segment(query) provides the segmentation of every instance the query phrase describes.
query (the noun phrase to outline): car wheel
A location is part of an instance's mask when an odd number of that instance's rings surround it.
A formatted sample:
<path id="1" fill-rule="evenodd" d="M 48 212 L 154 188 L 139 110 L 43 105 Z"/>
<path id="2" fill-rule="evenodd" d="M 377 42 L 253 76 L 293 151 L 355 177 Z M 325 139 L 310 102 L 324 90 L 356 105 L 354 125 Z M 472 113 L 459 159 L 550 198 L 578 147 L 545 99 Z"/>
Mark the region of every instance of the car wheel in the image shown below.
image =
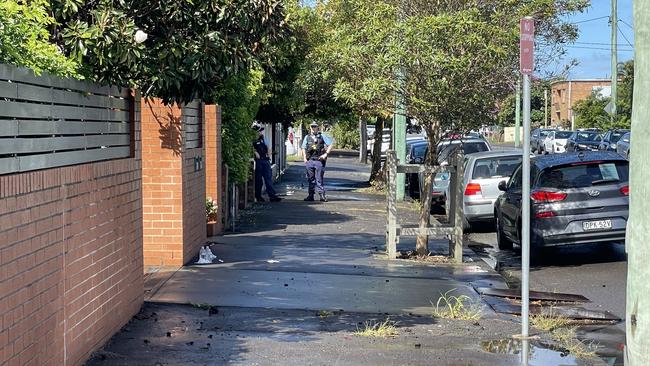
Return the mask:
<path id="1" fill-rule="evenodd" d="M 501 220 L 500 220 L 498 215 L 495 211 L 496 230 L 497 236 L 497 243 L 499 250 L 512 250 L 513 246 L 513 243 L 509 240 L 506 237 L 501 224 Z"/>
<path id="2" fill-rule="evenodd" d="M 470 232 L 472 227 L 470 222 L 463 216 L 462 220 L 463 230 L 464 233 Z"/>

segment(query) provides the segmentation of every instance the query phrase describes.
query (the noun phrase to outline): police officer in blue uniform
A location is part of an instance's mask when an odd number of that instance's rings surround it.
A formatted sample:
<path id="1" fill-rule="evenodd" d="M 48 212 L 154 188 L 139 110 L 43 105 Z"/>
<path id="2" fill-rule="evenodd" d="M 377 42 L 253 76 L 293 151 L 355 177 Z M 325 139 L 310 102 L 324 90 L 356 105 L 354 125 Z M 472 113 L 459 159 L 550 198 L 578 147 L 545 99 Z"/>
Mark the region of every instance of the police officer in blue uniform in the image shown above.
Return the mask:
<path id="1" fill-rule="evenodd" d="M 307 172 L 307 177 L 309 182 L 308 195 L 304 200 L 307 201 L 314 201 L 314 194 L 318 191 L 320 201 L 327 202 L 328 200 L 326 196 L 323 182 L 324 172 L 324 162 L 327 158 L 333 146 L 330 138 L 319 131 L 319 127 L 316 122 L 312 122 L 310 126 L 311 131 L 304 139 L 302 144 L 303 156 Z"/>
<path id="2" fill-rule="evenodd" d="M 258 202 L 264 202 L 265 201 L 261 194 L 263 181 L 266 186 L 266 191 L 271 202 L 277 202 L 282 200 L 278 197 L 273 187 L 272 171 L 270 162 L 271 150 L 266 144 L 264 140 L 264 136 L 262 132 L 265 129 L 260 125 L 256 123 L 252 127 L 258 134 L 257 138 L 253 143 L 255 159 L 255 197 Z"/>

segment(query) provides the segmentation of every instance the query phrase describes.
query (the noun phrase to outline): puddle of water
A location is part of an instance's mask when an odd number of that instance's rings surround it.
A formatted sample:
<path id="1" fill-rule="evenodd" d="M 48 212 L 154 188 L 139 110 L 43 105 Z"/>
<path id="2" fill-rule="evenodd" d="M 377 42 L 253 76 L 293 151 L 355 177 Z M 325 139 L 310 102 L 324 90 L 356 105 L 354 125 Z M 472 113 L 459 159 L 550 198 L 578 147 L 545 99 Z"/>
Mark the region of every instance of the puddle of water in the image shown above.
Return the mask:
<path id="1" fill-rule="evenodd" d="M 535 342 L 529 342 L 528 357 L 528 365 L 533 366 L 541 366 L 556 365 L 569 366 L 578 365 L 576 358 L 566 352 L 543 346 Z M 515 339 L 503 339 L 499 340 L 485 341 L 481 342 L 482 350 L 492 353 L 514 355 L 521 355 L 523 347 L 523 341 Z"/>

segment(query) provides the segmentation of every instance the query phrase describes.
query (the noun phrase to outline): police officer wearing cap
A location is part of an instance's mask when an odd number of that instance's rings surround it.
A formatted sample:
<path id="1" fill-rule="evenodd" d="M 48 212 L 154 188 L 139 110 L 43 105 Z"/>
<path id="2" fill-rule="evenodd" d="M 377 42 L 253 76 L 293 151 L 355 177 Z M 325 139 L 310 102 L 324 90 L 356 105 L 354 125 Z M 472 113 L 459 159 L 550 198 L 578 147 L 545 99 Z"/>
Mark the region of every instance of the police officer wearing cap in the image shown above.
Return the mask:
<path id="1" fill-rule="evenodd" d="M 303 153 L 303 159 L 305 163 L 309 185 L 308 196 L 303 200 L 308 201 L 314 201 L 314 194 L 318 191 L 321 202 L 327 202 L 328 200 L 326 196 L 323 182 L 324 166 L 324 162 L 327 158 L 333 146 L 331 139 L 327 136 L 322 134 L 319 130 L 319 126 L 316 122 L 312 122 L 310 126 L 311 131 L 304 139 L 302 145 Z"/>
<path id="2" fill-rule="evenodd" d="M 258 202 L 265 202 L 261 194 L 263 181 L 266 186 L 266 191 L 271 202 L 277 202 L 282 200 L 278 197 L 273 187 L 272 172 L 270 161 L 271 149 L 265 144 L 263 132 L 264 128 L 255 122 L 251 128 L 257 132 L 257 137 L 253 144 L 255 159 L 255 197 Z"/>

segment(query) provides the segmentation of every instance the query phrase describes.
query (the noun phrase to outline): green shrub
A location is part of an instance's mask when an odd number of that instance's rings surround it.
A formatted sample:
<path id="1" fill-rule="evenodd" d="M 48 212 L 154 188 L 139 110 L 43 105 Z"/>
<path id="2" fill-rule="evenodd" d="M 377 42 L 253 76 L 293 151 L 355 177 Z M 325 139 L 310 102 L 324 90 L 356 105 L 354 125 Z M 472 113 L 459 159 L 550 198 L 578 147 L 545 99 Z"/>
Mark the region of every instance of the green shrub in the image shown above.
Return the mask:
<path id="1" fill-rule="evenodd" d="M 0 63 L 12 64 L 29 68 L 38 74 L 44 71 L 63 77 L 80 77 L 78 73 L 79 65 L 76 61 L 68 58 L 53 44 L 49 42 L 48 28 L 55 24 L 55 20 L 48 15 L 49 3 L 45 0 L 20 1 L 12 0 L 2 0 L 0 4 Z"/>
<path id="2" fill-rule="evenodd" d="M 358 122 L 350 120 L 347 121 L 343 120 L 337 122 L 333 124 L 331 132 L 333 137 L 335 141 L 335 147 L 342 149 L 358 149 L 360 142 L 360 137 L 358 127 Z"/>

